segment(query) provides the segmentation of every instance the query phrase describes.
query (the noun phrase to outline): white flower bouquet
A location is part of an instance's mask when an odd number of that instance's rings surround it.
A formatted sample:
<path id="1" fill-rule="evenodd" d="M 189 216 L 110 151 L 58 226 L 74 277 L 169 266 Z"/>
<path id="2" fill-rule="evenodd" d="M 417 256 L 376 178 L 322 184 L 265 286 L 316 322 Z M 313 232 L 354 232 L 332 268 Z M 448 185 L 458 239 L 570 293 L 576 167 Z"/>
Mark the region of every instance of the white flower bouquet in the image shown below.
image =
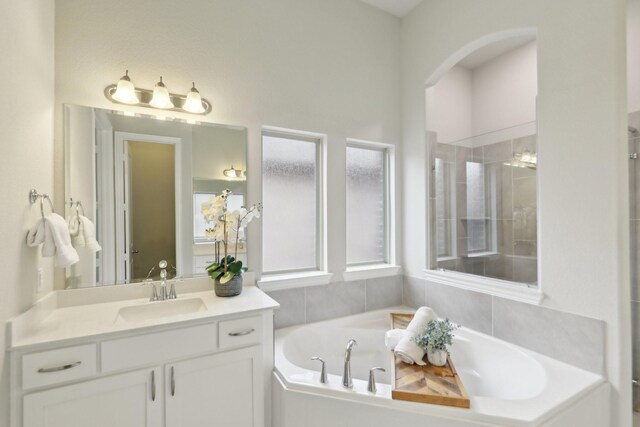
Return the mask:
<path id="1" fill-rule="evenodd" d="M 216 242 L 216 261 L 205 269 L 213 280 L 219 279 L 220 284 L 226 284 L 237 276 L 241 276 L 243 271 L 242 261 L 237 259 L 238 244 L 245 239 L 244 231 L 249 223 L 255 218 L 260 218 L 262 207 L 261 203 L 255 204 L 248 208 L 243 207 L 239 210 L 229 211 L 227 207 L 227 201 L 232 192 L 225 189 L 221 194 L 210 198 L 201 205 L 201 211 L 209 227 L 206 231 L 206 236 Z M 221 251 L 224 256 L 220 261 Z M 230 254 L 233 249 L 233 255 Z"/>

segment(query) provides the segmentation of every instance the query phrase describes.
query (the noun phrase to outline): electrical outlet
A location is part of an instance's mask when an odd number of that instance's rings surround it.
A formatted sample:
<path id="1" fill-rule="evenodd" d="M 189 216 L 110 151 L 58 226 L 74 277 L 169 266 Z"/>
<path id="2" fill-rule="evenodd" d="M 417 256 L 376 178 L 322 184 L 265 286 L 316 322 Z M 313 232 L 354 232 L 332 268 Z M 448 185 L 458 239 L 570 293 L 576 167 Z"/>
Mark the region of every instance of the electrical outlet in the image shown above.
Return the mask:
<path id="1" fill-rule="evenodd" d="M 43 291 L 43 272 L 42 268 L 38 268 L 37 270 L 37 274 L 36 291 L 38 293 Z"/>

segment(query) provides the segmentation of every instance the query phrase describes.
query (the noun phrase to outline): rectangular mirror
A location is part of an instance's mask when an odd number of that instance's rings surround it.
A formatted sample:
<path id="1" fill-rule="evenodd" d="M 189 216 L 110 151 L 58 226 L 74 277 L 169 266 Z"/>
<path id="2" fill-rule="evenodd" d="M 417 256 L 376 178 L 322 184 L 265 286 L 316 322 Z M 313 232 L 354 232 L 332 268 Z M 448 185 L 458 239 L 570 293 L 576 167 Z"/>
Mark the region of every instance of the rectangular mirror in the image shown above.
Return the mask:
<path id="1" fill-rule="evenodd" d="M 98 245 L 90 244 L 90 235 L 84 242 L 73 239 L 81 261 L 65 270 L 65 289 L 138 282 L 159 277 L 159 260 L 167 260 L 171 276 L 188 277 L 205 274 L 204 268 L 214 261 L 214 243 L 205 236 L 206 225 L 200 207 L 204 201 L 226 189 L 232 190 L 228 208 L 236 209 L 246 204 L 247 128 L 206 123 L 189 123 L 181 120 L 139 115 L 65 104 L 64 113 L 65 153 L 65 214 L 71 230 L 78 227 L 83 216 L 95 224 L 95 234 Z M 238 256 L 246 266 L 246 242 L 241 243 Z M 91 228 L 83 226 L 84 235 Z"/>

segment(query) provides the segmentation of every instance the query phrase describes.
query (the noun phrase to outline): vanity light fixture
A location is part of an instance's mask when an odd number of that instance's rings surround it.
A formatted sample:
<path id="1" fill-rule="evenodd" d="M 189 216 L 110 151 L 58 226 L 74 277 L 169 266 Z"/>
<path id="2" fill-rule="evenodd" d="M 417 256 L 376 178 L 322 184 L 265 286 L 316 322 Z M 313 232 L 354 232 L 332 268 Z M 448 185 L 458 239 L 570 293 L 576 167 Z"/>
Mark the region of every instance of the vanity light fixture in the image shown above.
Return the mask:
<path id="1" fill-rule="evenodd" d="M 199 114 L 201 114 L 205 112 L 203 105 L 201 96 L 199 92 L 195 86 L 195 82 L 192 82 L 192 87 L 188 94 L 187 93 L 187 98 L 183 105 L 183 109 L 188 112 Z"/>
<path id="2" fill-rule="evenodd" d="M 153 96 L 149 104 L 155 108 L 164 109 L 169 109 L 175 107 L 171 100 L 168 89 L 166 87 L 163 82 L 162 76 L 160 76 L 160 80 L 156 85 L 153 91 Z"/>
<path id="3" fill-rule="evenodd" d="M 132 105 L 140 102 L 137 96 L 135 88 L 128 75 L 128 71 L 127 69 L 125 75 L 121 77 L 117 84 L 116 89 L 112 96 L 116 100 L 121 103 Z"/>
<path id="4" fill-rule="evenodd" d="M 231 169 L 227 169 L 223 170 L 223 173 L 226 177 L 231 178 L 242 178 L 243 174 L 241 169 L 235 169 L 232 164 Z"/>
<path id="5" fill-rule="evenodd" d="M 163 81 L 162 76 L 153 90 L 137 88 L 132 83 L 127 70 L 125 75 L 115 84 L 107 86 L 104 91 L 105 97 L 114 103 L 160 109 L 167 111 L 176 111 L 204 115 L 211 112 L 211 103 L 207 100 L 201 97 L 200 93 L 195 87 L 195 83 L 192 83 L 192 87 L 186 95 L 173 94 L 169 92 Z"/>
<path id="6" fill-rule="evenodd" d="M 529 150 L 525 150 L 521 153 L 515 153 L 511 161 L 503 163 L 505 164 L 503 165 L 521 168 L 527 168 L 535 170 L 537 169 L 537 152 L 530 152 Z"/>

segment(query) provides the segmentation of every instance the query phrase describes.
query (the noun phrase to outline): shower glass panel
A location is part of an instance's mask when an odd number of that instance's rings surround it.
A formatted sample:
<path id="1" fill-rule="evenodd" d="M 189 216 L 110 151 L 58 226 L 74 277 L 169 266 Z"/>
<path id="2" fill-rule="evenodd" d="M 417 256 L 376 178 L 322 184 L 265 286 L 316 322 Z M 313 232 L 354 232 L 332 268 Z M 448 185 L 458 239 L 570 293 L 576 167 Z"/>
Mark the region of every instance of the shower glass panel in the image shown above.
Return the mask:
<path id="1" fill-rule="evenodd" d="M 534 123 L 522 127 L 519 134 L 511 128 L 447 144 L 436 142 L 438 137 L 430 138 L 433 165 L 432 210 L 433 214 L 432 235 L 438 240 L 432 243 L 431 248 L 436 254 L 431 267 L 537 286 L 537 256 L 536 135 L 530 131 L 536 127 Z"/>

